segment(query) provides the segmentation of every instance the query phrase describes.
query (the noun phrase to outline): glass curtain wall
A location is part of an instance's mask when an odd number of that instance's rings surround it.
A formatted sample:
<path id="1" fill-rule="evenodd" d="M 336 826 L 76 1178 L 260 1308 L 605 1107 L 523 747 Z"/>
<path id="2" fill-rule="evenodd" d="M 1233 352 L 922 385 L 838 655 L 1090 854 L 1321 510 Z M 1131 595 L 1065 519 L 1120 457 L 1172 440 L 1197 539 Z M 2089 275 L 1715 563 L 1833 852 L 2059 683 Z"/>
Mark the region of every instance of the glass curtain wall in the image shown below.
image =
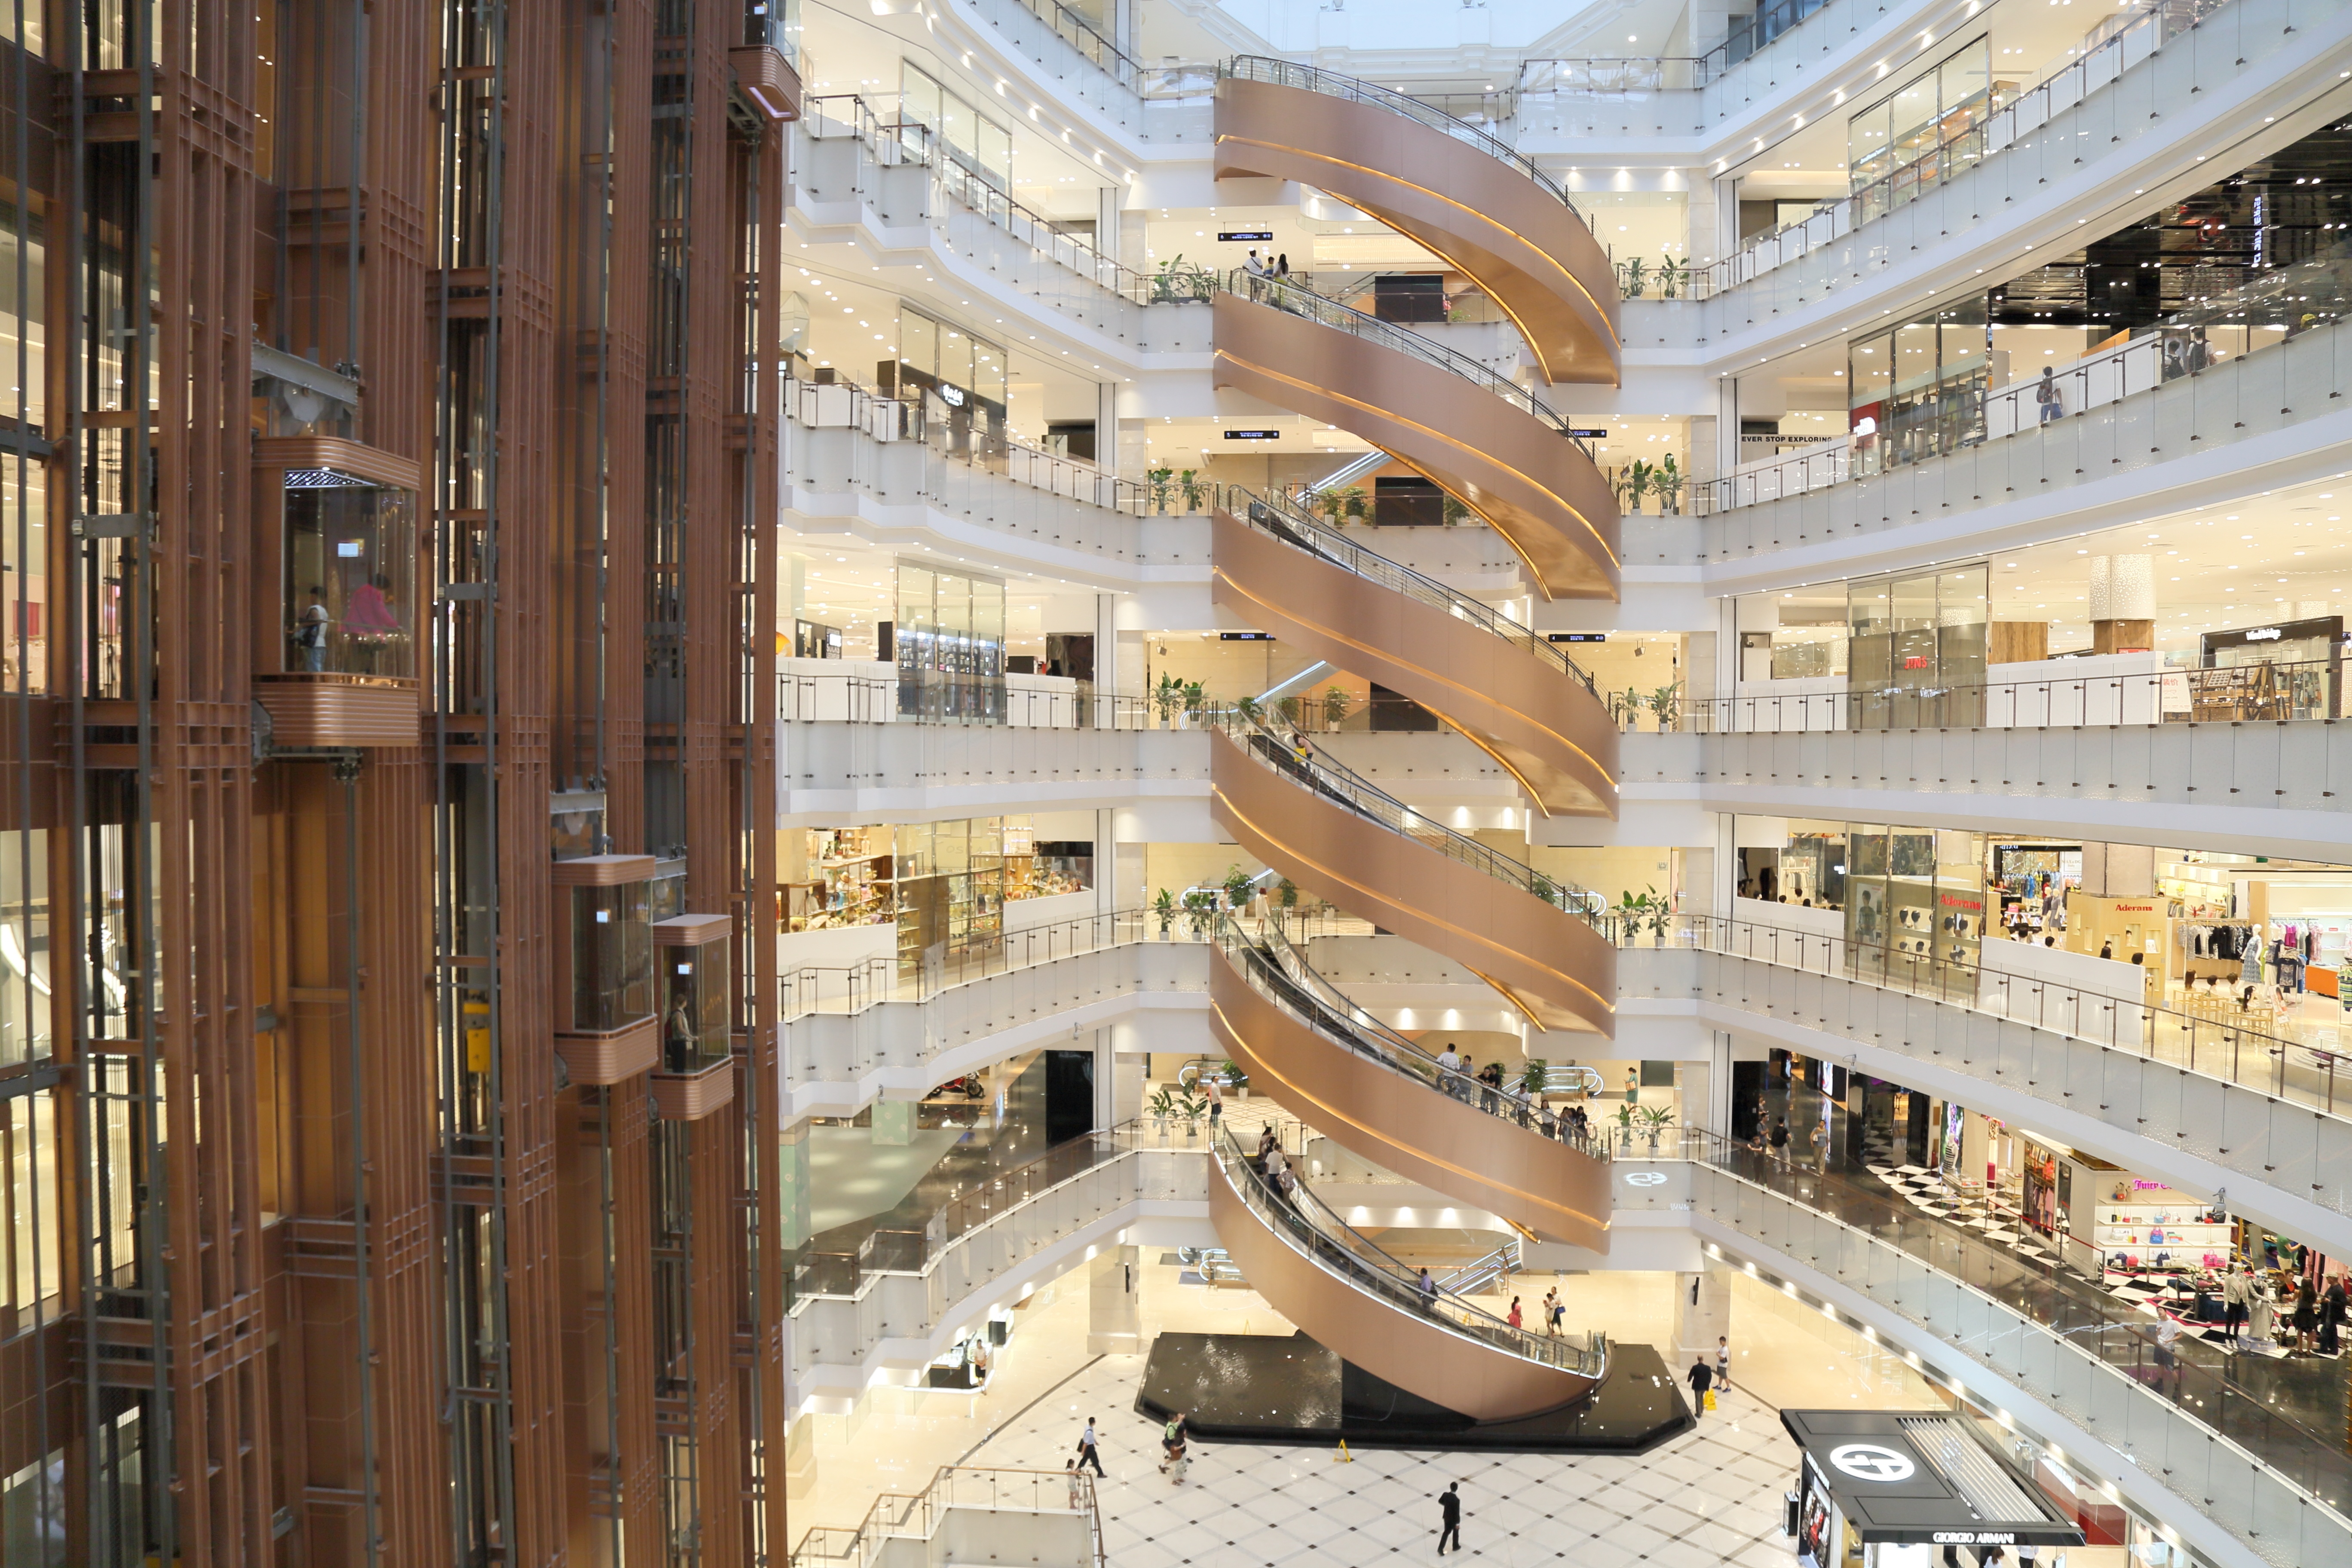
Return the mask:
<path id="1" fill-rule="evenodd" d="M 924 440 L 931 449 L 955 461 L 1003 473 L 1006 466 L 1009 356 L 1005 348 L 902 304 L 899 310 L 898 357 L 879 365 L 877 379 L 884 395 L 921 403 Z"/>
<path id="2" fill-rule="evenodd" d="M 909 981 L 943 972 L 948 963 L 995 945 L 1003 934 L 1005 863 L 1003 818 L 983 818 L 900 826 L 895 830 L 895 861 L 898 876 L 898 944 L 899 978 Z"/>
<path id="3" fill-rule="evenodd" d="M 1858 729 L 1974 727 L 1982 723 L 1987 657 L 1989 563 L 1857 580 L 1848 584 L 1849 727 Z"/>
<path id="4" fill-rule="evenodd" d="M 1853 472 L 1862 476 L 1943 455 L 1985 438 L 1984 403 L 1991 363 L 1987 300 L 1980 295 L 1849 343 L 1849 419 Z"/>
<path id="5" fill-rule="evenodd" d="M 1974 996 L 1985 920 L 1984 836 L 1969 832 L 1848 825 L 1845 927 L 1848 970 L 1862 980 L 1958 998 Z"/>
<path id="6" fill-rule="evenodd" d="M 903 561 L 897 568 L 897 618 L 894 629 L 894 656 L 898 669 L 898 710 L 902 715 L 942 721 L 1000 723 L 1005 721 L 1004 646 L 1006 599 L 1004 580 L 932 569 Z"/>
<path id="7" fill-rule="evenodd" d="M 1857 194 L 1901 171 L 1905 176 L 1888 183 L 1885 201 L 1874 204 L 1873 216 L 1948 178 L 1957 170 L 1939 167 L 1942 161 L 1972 162 L 1982 155 L 1979 132 L 1993 112 L 2016 98 L 2017 83 L 1993 80 L 1989 38 L 1981 35 L 1849 118 L 1850 188 Z"/>

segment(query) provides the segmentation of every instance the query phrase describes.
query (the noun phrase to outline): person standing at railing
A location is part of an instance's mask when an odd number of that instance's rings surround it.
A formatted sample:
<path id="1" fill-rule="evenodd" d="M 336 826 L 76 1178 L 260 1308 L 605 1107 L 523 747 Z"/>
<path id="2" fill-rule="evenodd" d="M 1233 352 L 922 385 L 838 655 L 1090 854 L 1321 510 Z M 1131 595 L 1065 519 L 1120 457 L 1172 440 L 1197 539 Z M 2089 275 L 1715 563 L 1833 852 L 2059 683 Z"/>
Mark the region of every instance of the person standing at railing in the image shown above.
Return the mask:
<path id="1" fill-rule="evenodd" d="M 2044 365 L 2040 382 L 2035 386 L 2035 396 L 2039 411 L 2039 423 L 2046 424 L 2061 417 L 2063 414 L 2063 395 L 2054 378 L 2054 367 Z"/>

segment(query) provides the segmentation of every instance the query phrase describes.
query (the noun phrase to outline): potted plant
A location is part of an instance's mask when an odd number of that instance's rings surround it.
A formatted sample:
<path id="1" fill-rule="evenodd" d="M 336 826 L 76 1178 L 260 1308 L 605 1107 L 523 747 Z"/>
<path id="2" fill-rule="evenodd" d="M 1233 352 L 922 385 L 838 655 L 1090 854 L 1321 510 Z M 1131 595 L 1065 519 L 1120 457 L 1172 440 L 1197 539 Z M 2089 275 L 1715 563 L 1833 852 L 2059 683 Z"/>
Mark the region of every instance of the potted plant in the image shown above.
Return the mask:
<path id="1" fill-rule="evenodd" d="M 1163 887 L 1159 891 L 1152 906 L 1158 920 L 1160 937 L 1164 941 L 1168 939 L 1176 910 L 1176 905 L 1171 890 Z"/>
<path id="2" fill-rule="evenodd" d="M 1620 263 L 1618 268 L 1623 298 L 1635 299 L 1641 296 L 1648 280 L 1644 259 L 1637 257 Z"/>
<path id="3" fill-rule="evenodd" d="M 1443 499 L 1441 507 L 1443 525 L 1449 527 L 1457 526 L 1468 521 L 1472 514 L 1468 507 L 1451 494 L 1445 494 Z"/>
<path id="4" fill-rule="evenodd" d="M 1633 1118 L 1646 1136 L 1649 1148 L 1654 1154 L 1657 1150 L 1661 1135 L 1675 1120 L 1674 1110 L 1663 1106 L 1651 1107 L 1624 1107 L 1633 1112 Z"/>
<path id="5" fill-rule="evenodd" d="M 1626 472 L 1623 489 L 1625 510 L 1637 514 L 1641 512 L 1644 500 L 1652 489 L 1654 475 L 1652 466 L 1644 460 L 1635 459 Z"/>
<path id="6" fill-rule="evenodd" d="M 1345 490 L 1343 499 L 1345 518 L 1359 521 L 1368 517 L 1368 505 L 1365 492 L 1360 486 L 1350 486 Z"/>
<path id="7" fill-rule="evenodd" d="M 1174 470 L 1170 468 L 1162 467 L 1147 469 L 1148 489 L 1151 506 L 1156 513 L 1163 514 L 1167 511 L 1171 495 L 1171 483 Z"/>
<path id="8" fill-rule="evenodd" d="M 1336 732 L 1346 714 L 1349 704 L 1349 695 L 1345 689 L 1335 684 L 1327 688 L 1322 697 L 1322 709 L 1327 731 Z"/>
<path id="9" fill-rule="evenodd" d="M 1238 700 L 1235 705 L 1244 721 L 1253 725 L 1262 722 L 1264 714 L 1264 705 L 1255 697 L 1244 696 Z"/>
<path id="10" fill-rule="evenodd" d="M 1197 937 L 1202 933 L 1209 920 L 1214 913 L 1214 893 L 1205 889 L 1187 889 L 1183 896 L 1182 904 L 1192 934 Z"/>
<path id="11" fill-rule="evenodd" d="M 1152 701 L 1163 726 L 1172 728 L 1174 717 L 1183 700 L 1184 687 L 1171 677 L 1163 673 L 1152 692 Z"/>
<path id="12" fill-rule="evenodd" d="M 1661 289 L 1661 297 L 1669 300 L 1677 298 L 1679 286 L 1695 272 L 1694 268 L 1670 257 L 1661 260 L 1657 275 Z"/>
<path id="13" fill-rule="evenodd" d="M 1321 516 L 1326 522 L 1334 527 L 1341 526 L 1344 520 L 1345 500 L 1342 492 L 1331 489 L 1310 492 L 1307 500 L 1310 510 Z"/>
<path id="14" fill-rule="evenodd" d="M 1680 515 L 1680 496 L 1685 481 L 1675 456 L 1667 454 L 1651 473 L 1651 489 L 1659 498 L 1662 515 Z"/>
<path id="15" fill-rule="evenodd" d="M 1554 882 L 1540 872 L 1534 872 L 1530 878 L 1530 890 L 1538 897 L 1548 902 L 1557 904 L 1560 902 L 1559 890 Z"/>
<path id="16" fill-rule="evenodd" d="M 1251 877 L 1241 869 L 1236 863 L 1230 863 L 1222 881 L 1228 909 L 1239 910 L 1246 903 L 1250 896 Z"/>
<path id="17" fill-rule="evenodd" d="M 1276 716 L 1285 727 L 1295 730 L 1298 727 L 1301 714 L 1301 700 L 1294 695 L 1277 699 L 1275 710 Z"/>
<path id="18" fill-rule="evenodd" d="M 1647 709 L 1646 698 L 1639 689 L 1629 687 L 1615 700 L 1622 722 L 1628 731 L 1638 729 L 1639 715 Z"/>
<path id="19" fill-rule="evenodd" d="M 1286 925 L 1297 908 L 1299 899 L 1299 889 L 1291 879 L 1285 878 L 1280 881 L 1277 891 L 1277 900 Z"/>
<path id="20" fill-rule="evenodd" d="M 1199 719 L 1206 704 L 1205 686 L 1201 681 L 1193 681 L 1181 686 L 1182 700 L 1187 727 L 1197 727 Z"/>
<path id="21" fill-rule="evenodd" d="M 1646 930 L 1655 939 L 1662 939 L 1665 931 L 1666 902 L 1652 885 L 1637 895 L 1630 890 L 1622 891 L 1616 911 L 1628 942 Z"/>
<path id="22" fill-rule="evenodd" d="M 1646 704 L 1657 719 L 1660 733 L 1671 732 L 1678 721 L 1681 682 L 1675 681 L 1653 690 L 1646 700 Z"/>
<path id="23" fill-rule="evenodd" d="M 1545 1058 L 1528 1058 L 1523 1071 L 1522 1085 L 1528 1100 L 1539 1103 L 1546 1089 L 1548 1063 Z"/>
<path id="24" fill-rule="evenodd" d="M 1189 513 L 1199 510 L 1202 500 L 1211 488 L 1207 483 L 1197 479 L 1199 469 L 1188 468 L 1179 472 L 1177 482 L 1183 500 L 1185 511 Z"/>
<path id="25" fill-rule="evenodd" d="M 1239 1100 L 1245 1100 L 1248 1097 L 1248 1076 L 1234 1060 L 1227 1058 L 1220 1070 L 1222 1080 Z"/>

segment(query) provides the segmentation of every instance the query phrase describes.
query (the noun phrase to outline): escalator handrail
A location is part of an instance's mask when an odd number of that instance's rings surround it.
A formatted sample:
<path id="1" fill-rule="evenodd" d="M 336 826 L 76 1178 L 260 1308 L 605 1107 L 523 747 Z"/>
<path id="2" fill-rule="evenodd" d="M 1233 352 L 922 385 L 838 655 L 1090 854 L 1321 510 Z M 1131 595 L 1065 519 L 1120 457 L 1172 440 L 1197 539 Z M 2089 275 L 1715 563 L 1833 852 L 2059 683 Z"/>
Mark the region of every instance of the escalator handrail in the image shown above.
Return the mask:
<path id="1" fill-rule="evenodd" d="M 1234 1191 L 1270 1229 L 1286 1237 L 1323 1270 L 1402 1310 L 1418 1313 L 1458 1334 L 1519 1359 L 1597 1380 L 1606 1375 L 1607 1339 L 1596 1331 L 1582 1338 L 1547 1335 L 1510 1325 L 1507 1321 L 1442 1289 L 1426 1299 L 1418 1289 L 1418 1272 L 1390 1255 L 1341 1219 L 1300 1181 L 1288 1194 L 1277 1194 L 1262 1170 L 1248 1157 L 1232 1126 L 1221 1123 L 1211 1151 Z"/>
<path id="2" fill-rule="evenodd" d="M 1307 319 L 1407 355 L 1472 383 L 1545 424 L 1591 458 L 1593 453 L 1588 438 L 1576 435 L 1570 422 L 1524 388 L 1478 361 L 1422 335 L 1339 301 L 1293 279 L 1237 269 L 1218 279 L 1218 288 L 1234 297 Z"/>
<path id="3" fill-rule="evenodd" d="M 1614 1157 L 1607 1137 L 1571 1136 L 1569 1121 L 1540 1106 L 1523 1103 L 1511 1088 L 1497 1089 L 1460 1069 L 1447 1068 L 1411 1040 L 1372 1016 L 1321 976 L 1278 930 L 1255 942 L 1230 914 L 1220 915 L 1213 938 L 1234 963 L 1244 980 L 1260 995 L 1336 1044 L 1507 1123 L 1513 1123 L 1605 1163 Z"/>
<path id="4" fill-rule="evenodd" d="M 1548 192 L 1590 229 L 1590 220 L 1579 210 L 1565 189 L 1533 161 L 1497 138 L 1461 120 L 1402 93 L 1358 79 L 1280 58 L 1243 55 L 1220 63 L 1219 76 L 1296 88 L 1387 109 L 1465 143 L 1509 166 Z"/>
<path id="5" fill-rule="evenodd" d="M 1246 500 L 1240 520 L 1255 530 L 1316 554 L 1365 580 L 1430 605 L 1473 624 L 1547 663 L 1556 665 L 1598 697 L 1593 679 L 1551 642 L 1473 597 L 1361 547 L 1313 517 L 1290 498 L 1276 491 L 1265 495 L 1236 486 L 1234 492 Z"/>
<path id="6" fill-rule="evenodd" d="M 1544 901 L 1601 931 L 1608 905 L 1599 895 L 1539 872 L 1465 835 L 1434 821 L 1318 751 L 1302 754 L 1292 742 L 1279 735 L 1257 714 L 1237 707 L 1203 710 L 1204 721 L 1224 731 L 1244 754 L 1270 771 L 1285 773 L 1362 818 L 1406 837 Z"/>

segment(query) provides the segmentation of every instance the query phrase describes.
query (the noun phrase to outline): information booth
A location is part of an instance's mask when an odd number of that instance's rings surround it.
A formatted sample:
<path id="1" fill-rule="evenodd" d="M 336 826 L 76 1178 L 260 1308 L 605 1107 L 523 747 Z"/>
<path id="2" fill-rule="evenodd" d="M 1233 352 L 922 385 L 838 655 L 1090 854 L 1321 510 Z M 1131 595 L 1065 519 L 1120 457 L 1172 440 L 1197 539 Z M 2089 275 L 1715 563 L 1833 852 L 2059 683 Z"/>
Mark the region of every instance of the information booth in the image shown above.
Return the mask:
<path id="1" fill-rule="evenodd" d="M 1802 1453 L 1790 1508 L 1797 1563 L 1814 1568 L 1935 1568 L 1948 1561 L 1981 1564 L 1994 1545 L 2012 1563 L 2021 1544 L 2044 1548 L 2082 1546 L 2085 1533 L 2063 1516 L 2029 1477 L 1982 1439 L 1971 1420 L 1952 1411 L 1783 1410 L 1781 1422 Z"/>

